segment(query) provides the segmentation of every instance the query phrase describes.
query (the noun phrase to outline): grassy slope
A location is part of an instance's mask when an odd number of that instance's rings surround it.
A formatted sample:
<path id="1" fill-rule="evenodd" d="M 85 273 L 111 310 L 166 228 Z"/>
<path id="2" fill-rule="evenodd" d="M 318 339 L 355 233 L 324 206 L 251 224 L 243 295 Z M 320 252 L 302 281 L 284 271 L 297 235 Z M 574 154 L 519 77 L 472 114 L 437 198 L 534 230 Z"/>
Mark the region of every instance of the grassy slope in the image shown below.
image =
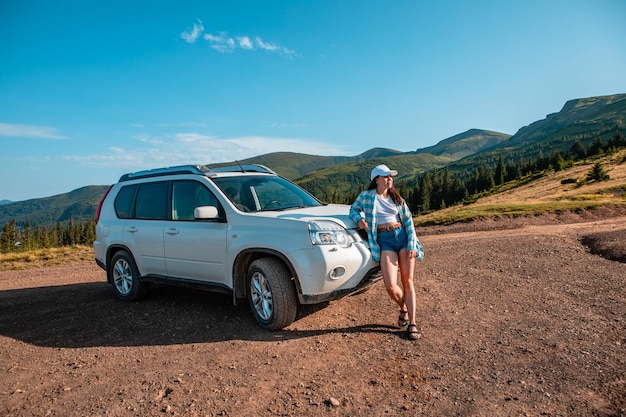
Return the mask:
<path id="1" fill-rule="evenodd" d="M 572 211 L 593 208 L 604 205 L 626 205 L 626 149 L 613 155 L 604 157 L 597 160 L 583 162 L 567 170 L 559 172 L 551 172 L 535 180 L 518 183 L 514 185 L 507 184 L 492 194 L 485 196 L 470 204 L 464 205 L 459 205 L 416 217 L 416 225 L 441 224 L 448 224 L 482 217 L 497 216 L 514 216 L 536 214 L 549 212 Z M 601 182 L 591 182 L 580 186 L 576 184 L 562 184 L 561 180 L 572 179 L 583 181 L 596 162 L 601 162 L 610 176 L 610 180 Z"/>

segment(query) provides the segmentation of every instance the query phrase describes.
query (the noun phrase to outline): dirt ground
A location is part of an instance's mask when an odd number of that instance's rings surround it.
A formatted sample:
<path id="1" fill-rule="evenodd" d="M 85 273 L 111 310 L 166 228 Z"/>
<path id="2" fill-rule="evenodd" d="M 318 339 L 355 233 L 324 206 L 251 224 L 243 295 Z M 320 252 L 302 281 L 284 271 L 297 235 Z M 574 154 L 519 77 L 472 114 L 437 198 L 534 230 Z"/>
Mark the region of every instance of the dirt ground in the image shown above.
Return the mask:
<path id="1" fill-rule="evenodd" d="M 269 333 L 256 325 L 247 307 L 234 307 L 227 296 L 178 288 L 154 287 L 146 299 L 131 303 L 116 301 L 105 281 L 105 273 L 90 261 L 49 268 L 0 272 L 0 416 L 540 416 L 626 416 L 626 238 L 626 213 L 609 211 L 480 221 L 454 226 L 418 229 L 427 256 L 417 267 L 415 282 L 419 301 L 418 318 L 424 337 L 413 343 L 395 325 L 398 313 L 379 282 L 367 292 L 303 311 L 296 322 L 283 331 Z"/>

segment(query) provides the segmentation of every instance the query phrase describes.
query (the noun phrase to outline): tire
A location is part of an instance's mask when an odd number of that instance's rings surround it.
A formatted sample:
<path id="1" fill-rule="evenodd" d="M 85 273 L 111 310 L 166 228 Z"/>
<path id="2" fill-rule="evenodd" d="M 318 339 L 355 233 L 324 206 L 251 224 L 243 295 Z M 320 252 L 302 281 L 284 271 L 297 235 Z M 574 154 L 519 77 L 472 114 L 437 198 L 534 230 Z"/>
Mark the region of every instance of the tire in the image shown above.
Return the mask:
<path id="1" fill-rule="evenodd" d="M 147 284 L 140 281 L 137 267 L 133 259 L 127 251 L 118 251 L 112 258 L 107 270 L 109 281 L 112 285 L 112 289 L 117 298 L 124 301 L 131 301 L 139 299 L 144 296 L 147 290 Z"/>
<path id="2" fill-rule="evenodd" d="M 255 318 L 262 327 L 270 331 L 279 330 L 291 324 L 296 318 L 298 307 L 297 297 L 294 285 L 291 281 L 291 275 L 286 267 L 280 260 L 273 258 L 263 258 L 253 261 L 248 270 L 248 298 L 251 310 Z"/>

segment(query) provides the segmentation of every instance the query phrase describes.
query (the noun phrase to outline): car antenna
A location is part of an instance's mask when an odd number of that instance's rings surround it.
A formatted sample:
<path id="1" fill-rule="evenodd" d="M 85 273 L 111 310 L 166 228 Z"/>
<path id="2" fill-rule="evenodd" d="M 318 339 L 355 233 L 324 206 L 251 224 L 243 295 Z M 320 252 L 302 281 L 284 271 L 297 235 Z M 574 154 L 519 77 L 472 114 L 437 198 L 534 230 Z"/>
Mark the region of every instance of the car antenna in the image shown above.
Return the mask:
<path id="1" fill-rule="evenodd" d="M 246 171 L 242 165 L 240 164 L 238 160 L 235 160 L 235 161 L 237 164 L 241 169 L 242 173 L 246 173 Z"/>

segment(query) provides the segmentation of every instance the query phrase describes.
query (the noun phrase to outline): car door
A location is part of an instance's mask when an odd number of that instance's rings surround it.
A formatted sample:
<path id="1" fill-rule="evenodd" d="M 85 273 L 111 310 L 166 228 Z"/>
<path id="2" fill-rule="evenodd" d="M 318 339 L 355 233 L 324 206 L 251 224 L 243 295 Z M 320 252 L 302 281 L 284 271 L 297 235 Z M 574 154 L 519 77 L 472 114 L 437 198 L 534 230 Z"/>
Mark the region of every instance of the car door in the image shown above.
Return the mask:
<path id="1" fill-rule="evenodd" d="M 219 284 L 232 288 L 230 277 L 224 270 L 224 264 L 226 257 L 226 241 L 227 225 L 222 207 L 213 193 L 201 182 L 193 180 L 172 181 L 172 210 L 171 219 L 165 223 L 164 234 L 166 266 L 168 275 L 175 278 Z M 194 209 L 200 206 L 215 206 L 220 214 L 219 219 L 198 221 L 194 219 Z"/>
<path id="2" fill-rule="evenodd" d="M 168 181 L 163 181 L 139 184 L 136 191 L 134 211 L 124 225 L 123 240 L 134 256 L 138 268 L 141 275 L 165 275 L 165 265 L 163 231 L 164 224 L 167 217 L 168 191 Z"/>

